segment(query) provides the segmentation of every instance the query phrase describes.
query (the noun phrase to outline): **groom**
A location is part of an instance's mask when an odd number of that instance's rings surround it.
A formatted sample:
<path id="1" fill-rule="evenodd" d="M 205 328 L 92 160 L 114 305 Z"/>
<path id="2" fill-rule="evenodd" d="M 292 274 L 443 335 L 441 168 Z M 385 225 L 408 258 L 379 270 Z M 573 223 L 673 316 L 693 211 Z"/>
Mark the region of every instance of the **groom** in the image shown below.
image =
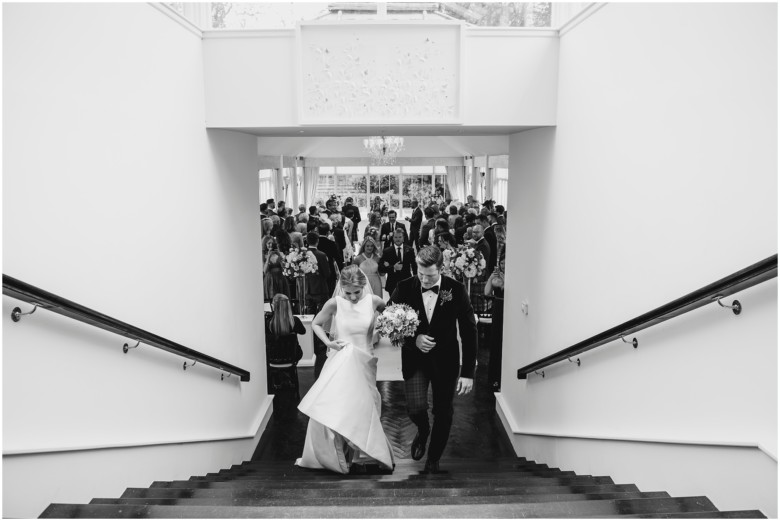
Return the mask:
<path id="1" fill-rule="evenodd" d="M 461 395 L 469 393 L 473 387 L 476 356 L 477 332 L 474 314 L 467 292 L 462 284 L 441 274 L 443 259 L 441 251 L 436 246 L 425 246 L 416 254 L 417 277 L 411 277 L 399 282 L 388 303 L 404 303 L 416 310 L 421 321 L 414 336 L 406 338 L 402 350 L 402 369 L 405 385 L 408 414 L 419 430 L 412 444 L 412 458 L 419 461 L 425 453 L 429 433 L 431 438 L 424 473 L 440 473 L 439 461 L 448 439 L 453 417 L 453 400 L 455 392 Z M 432 431 L 428 423 L 428 387 L 432 387 L 434 420 Z M 456 330 L 456 321 L 462 343 L 462 364 Z"/>

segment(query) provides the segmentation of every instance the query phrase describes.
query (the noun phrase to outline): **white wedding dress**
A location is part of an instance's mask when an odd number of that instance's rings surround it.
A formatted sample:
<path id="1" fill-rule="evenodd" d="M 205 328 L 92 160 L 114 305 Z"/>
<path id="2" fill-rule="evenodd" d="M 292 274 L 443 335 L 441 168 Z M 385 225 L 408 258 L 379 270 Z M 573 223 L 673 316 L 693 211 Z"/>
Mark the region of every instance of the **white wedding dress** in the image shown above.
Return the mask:
<path id="1" fill-rule="evenodd" d="M 340 296 L 335 297 L 337 308 L 333 327 L 336 339 L 345 341 L 347 345 L 339 351 L 331 351 L 319 377 L 298 406 L 299 410 L 308 416 L 309 420 L 302 457 L 296 460 L 296 465 L 309 468 L 327 469 L 340 473 L 348 474 L 351 463 L 377 462 L 386 469 L 393 469 L 393 451 L 380 422 L 381 408 L 381 398 L 376 386 L 377 359 L 373 354 L 372 342 L 374 319 L 374 310 L 372 296 L 369 291 L 364 291 L 363 297 L 355 304 Z"/>

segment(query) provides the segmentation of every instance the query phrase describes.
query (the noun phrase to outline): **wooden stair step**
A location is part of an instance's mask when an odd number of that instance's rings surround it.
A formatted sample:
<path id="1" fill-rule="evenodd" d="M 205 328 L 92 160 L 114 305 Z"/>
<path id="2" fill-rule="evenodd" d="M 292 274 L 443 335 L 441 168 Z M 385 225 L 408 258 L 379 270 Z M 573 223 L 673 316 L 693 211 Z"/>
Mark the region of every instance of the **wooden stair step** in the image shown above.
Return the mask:
<path id="1" fill-rule="evenodd" d="M 617 516 L 598 516 L 605 518 L 694 518 L 702 518 L 706 519 L 717 518 L 737 518 L 760 519 L 766 519 L 766 517 L 760 510 L 736 510 L 734 511 L 688 512 L 674 513 L 642 514 L 637 514 Z"/>
<path id="2" fill-rule="evenodd" d="M 280 480 L 289 481 L 325 481 L 343 479 L 367 479 L 375 474 L 355 474 L 339 475 L 331 472 L 327 474 L 318 473 L 294 472 L 273 474 L 263 473 L 229 474 L 208 474 L 204 476 L 191 476 L 190 481 L 239 481 L 243 480 L 264 481 L 276 481 Z M 420 471 L 413 473 L 390 473 L 382 475 L 382 479 L 386 478 L 396 480 L 408 479 L 412 480 L 443 476 L 452 476 L 461 479 L 484 479 L 488 478 L 497 479 L 530 476 L 548 477 L 565 476 L 571 477 L 577 475 L 572 471 L 541 470 L 535 471 L 483 472 L 448 472 L 444 474 L 424 474 Z"/>
<path id="3" fill-rule="evenodd" d="M 342 497 L 407 497 L 411 498 L 440 496 L 444 497 L 465 496 L 481 496 L 519 494 L 588 494 L 618 492 L 640 492 L 635 484 L 618 484 L 616 485 L 565 485 L 513 486 L 454 488 L 354 488 L 350 490 L 334 489 L 282 488 L 275 489 L 261 488 L 240 489 L 226 488 L 204 488 L 200 489 L 184 488 L 127 488 L 120 498 L 230 498 L 251 499 L 274 498 L 319 498 Z"/>
<path id="4" fill-rule="evenodd" d="M 120 517 L 149 518 L 396 518 L 462 518 L 573 517 L 654 513 L 695 512 L 713 512 L 718 511 L 706 497 L 687 497 L 681 498 L 627 499 L 516 504 L 468 505 L 341 506 L 263 507 L 134 505 L 95 505 L 51 504 L 40 517 L 69 518 L 75 517 L 88 518 L 113 518 Z"/>
<path id="5" fill-rule="evenodd" d="M 347 476 L 343 479 L 327 481 L 316 481 L 306 482 L 306 486 L 312 488 L 416 488 L 431 488 L 472 486 L 475 480 L 448 479 L 446 475 L 429 475 L 442 477 L 432 477 L 426 480 L 381 481 L 377 480 L 351 479 Z M 261 481 L 243 480 L 241 481 L 159 481 L 153 482 L 150 488 L 258 488 L 262 487 L 273 488 L 289 488 L 295 481 L 286 482 L 282 480 L 272 481 Z M 534 484 L 564 485 L 569 484 L 615 484 L 609 476 L 576 476 L 572 477 L 547 478 L 543 477 L 527 477 L 499 479 L 498 480 L 484 479 L 478 481 L 483 486 L 504 486 L 513 485 L 518 486 Z"/>
<path id="6" fill-rule="evenodd" d="M 303 497 L 246 499 L 238 498 L 97 498 L 92 500 L 90 504 L 172 505 L 197 506 L 287 506 L 291 507 L 306 506 L 374 506 L 417 505 L 485 504 L 559 502 L 593 500 L 618 499 L 669 498 L 669 494 L 665 492 L 612 492 L 608 493 L 580 494 L 526 494 L 477 496 L 477 495 L 397 497 L 339 497 L 323 498 L 319 497 L 309 498 Z"/>

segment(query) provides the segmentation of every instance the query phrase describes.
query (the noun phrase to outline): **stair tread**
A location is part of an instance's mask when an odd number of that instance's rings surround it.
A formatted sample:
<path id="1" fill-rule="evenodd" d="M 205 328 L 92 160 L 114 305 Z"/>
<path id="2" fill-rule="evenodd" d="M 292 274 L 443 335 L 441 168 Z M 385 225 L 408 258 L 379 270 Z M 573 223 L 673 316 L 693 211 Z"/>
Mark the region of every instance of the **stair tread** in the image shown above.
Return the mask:
<path id="1" fill-rule="evenodd" d="M 324 498 L 320 497 L 306 498 L 297 497 L 283 498 L 264 498 L 252 499 L 227 497 L 219 498 L 95 498 L 89 504 L 112 504 L 208 506 L 313 506 L 385 506 L 413 504 L 417 505 L 478 504 L 560 502 L 591 500 L 616 499 L 669 498 L 669 494 L 665 492 L 608 492 L 606 493 L 578 494 L 565 493 L 551 494 L 521 494 L 481 495 L 376 497 L 336 497 Z"/>
<path id="2" fill-rule="evenodd" d="M 312 488 L 405 488 L 429 488 L 463 486 L 472 486 L 477 483 L 483 486 L 491 486 L 531 484 L 615 484 L 609 476 L 543 477 L 529 477 L 494 479 L 466 480 L 449 478 L 444 475 L 433 475 L 430 479 L 408 480 L 392 480 L 392 476 L 385 476 L 381 479 L 367 479 L 363 477 L 346 475 L 339 479 L 324 481 L 305 481 L 306 486 Z M 279 480 L 275 481 L 236 480 L 230 481 L 195 481 L 175 480 L 153 482 L 150 488 L 258 488 L 262 486 L 270 488 L 286 488 L 293 484 L 301 482 Z"/>
<path id="3" fill-rule="evenodd" d="M 207 498 L 223 498 L 227 497 L 251 499 L 287 497 L 302 498 L 306 497 L 317 498 L 340 497 L 421 497 L 444 496 L 444 497 L 477 495 L 484 496 L 514 494 L 550 494 L 628 492 L 640 492 L 635 484 L 593 485 L 537 485 L 457 488 L 354 488 L 350 490 L 335 489 L 279 488 L 275 489 L 263 488 L 236 489 L 228 488 L 127 488 L 121 498 L 188 498 L 192 497 Z"/>
<path id="4" fill-rule="evenodd" d="M 347 476 L 354 479 L 359 479 L 371 476 L 392 476 L 393 480 L 404 479 L 429 479 L 431 475 L 421 474 L 422 468 L 412 472 L 393 472 L 385 471 L 378 473 L 366 473 L 342 475 L 331 472 L 324 473 L 320 472 L 292 471 L 279 473 L 216 474 L 190 477 L 190 481 L 220 481 L 243 480 L 263 481 L 268 480 L 275 481 L 279 480 L 292 481 L 324 481 L 338 479 L 343 479 Z M 456 476 L 460 479 L 471 479 L 494 478 L 494 479 L 532 476 L 545 477 L 573 477 L 577 475 L 572 471 L 553 471 L 549 470 L 527 471 L 493 472 L 463 472 L 451 470 L 446 474 L 437 474 L 433 476 Z"/>
<path id="5" fill-rule="evenodd" d="M 600 518 L 614 518 L 618 517 L 623 518 L 702 518 L 706 519 L 715 518 L 741 518 L 762 519 L 767 517 L 759 510 L 736 510 L 734 511 L 715 511 L 693 512 L 668 513 L 646 514 L 635 514 L 615 516 L 597 516 Z"/>
<path id="6" fill-rule="evenodd" d="M 205 506 L 129 505 L 97 505 L 51 504 L 40 517 L 99 517 L 103 518 L 118 517 L 205 518 L 278 518 L 285 517 L 308 518 L 380 518 L 401 517 L 432 518 L 559 517 L 573 517 L 674 512 L 713 512 L 718 511 L 706 497 L 687 497 L 681 498 L 626 499 L 513 504 L 368 506 L 304 506 L 292 508 L 288 506 L 279 507 Z"/>

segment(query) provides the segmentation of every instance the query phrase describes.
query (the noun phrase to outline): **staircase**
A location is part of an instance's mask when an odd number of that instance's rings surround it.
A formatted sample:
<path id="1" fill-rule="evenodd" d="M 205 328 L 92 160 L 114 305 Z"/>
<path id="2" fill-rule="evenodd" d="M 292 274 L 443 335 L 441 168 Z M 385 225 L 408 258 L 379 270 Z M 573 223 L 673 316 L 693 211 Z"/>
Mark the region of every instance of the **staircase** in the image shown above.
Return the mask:
<path id="1" fill-rule="evenodd" d="M 297 468 L 289 461 L 259 461 L 247 462 L 222 471 L 181 481 L 154 482 L 149 488 L 128 488 L 119 499 L 95 498 L 88 504 L 52 504 L 42 513 L 41 518 L 459 518 L 515 518 L 519 517 L 584 518 L 640 517 L 653 518 L 765 518 L 759 510 L 720 512 L 706 497 L 673 497 L 662 491 L 641 492 L 634 484 L 616 484 L 607 476 L 578 475 L 521 458 L 508 457 L 483 459 L 450 458 L 441 461 L 445 473 L 421 475 L 422 463 L 406 459 L 399 460 L 393 473 L 369 466 L 356 468 L 349 476 L 338 475 L 331 472 Z"/>

